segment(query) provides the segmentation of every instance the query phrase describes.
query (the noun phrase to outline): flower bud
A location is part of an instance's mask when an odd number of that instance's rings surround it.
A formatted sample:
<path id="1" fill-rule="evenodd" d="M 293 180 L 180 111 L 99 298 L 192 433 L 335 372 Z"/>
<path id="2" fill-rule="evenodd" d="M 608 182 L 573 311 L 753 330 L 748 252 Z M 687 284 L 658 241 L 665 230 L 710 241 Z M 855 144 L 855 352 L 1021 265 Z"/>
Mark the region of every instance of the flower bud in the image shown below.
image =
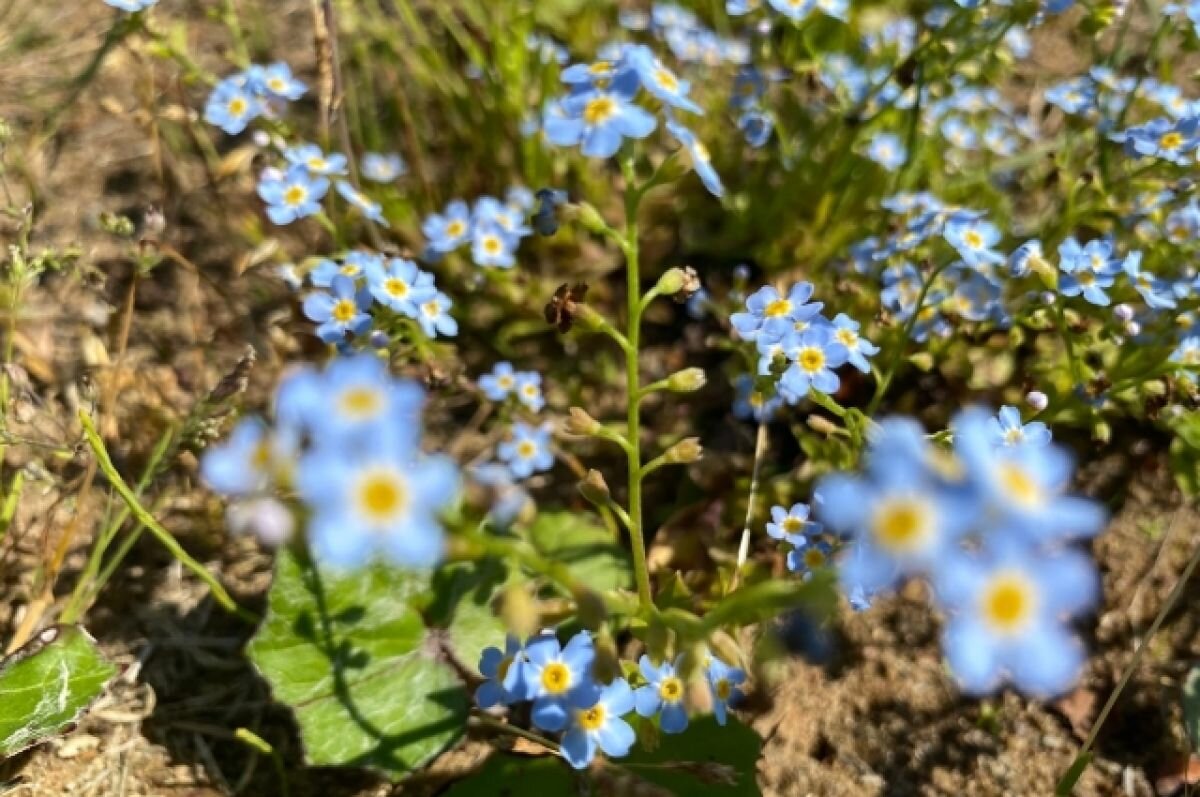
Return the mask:
<path id="1" fill-rule="evenodd" d="M 1048 396 L 1043 392 L 1034 390 L 1027 393 L 1025 398 L 1028 405 L 1036 412 L 1042 412 L 1048 405 Z"/>
<path id="2" fill-rule="evenodd" d="M 655 289 L 662 295 L 672 296 L 683 289 L 685 282 L 685 272 L 680 268 L 676 267 L 670 269 L 660 276 Z"/>
<path id="3" fill-rule="evenodd" d="M 1135 337 L 1139 335 L 1141 331 L 1141 325 L 1135 321 L 1129 321 L 1125 326 L 1126 334 L 1131 337 Z"/>
<path id="4" fill-rule="evenodd" d="M 581 625 L 590 630 L 596 630 L 602 627 L 607 617 L 607 610 L 602 598 L 598 593 L 586 588 L 581 588 L 572 594 L 576 605 L 576 616 Z"/>
<path id="5" fill-rule="evenodd" d="M 609 488 L 602 474 L 592 468 L 578 484 L 579 491 L 589 502 L 598 507 L 607 506 L 611 496 Z"/>
<path id="6" fill-rule="evenodd" d="M 565 430 L 570 434 L 582 436 L 590 436 L 596 434 L 601 428 L 599 423 L 580 407 L 571 407 L 567 419 L 564 424 Z"/>
<path id="7" fill-rule="evenodd" d="M 602 684 L 609 684 L 616 678 L 622 675 L 620 659 L 616 644 L 608 628 L 604 625 L 594 634 L 594 656 L 592 668 L 593 679 Z"/>
<path id="8" fill-rule="evenodd" d="M 684 369 L 673 374 L 667 379 L 667 386 L 670 391 L 678 393 L 692 392 L 701 389 L 706 383 L 706 377 L 703 369 L 696 367 Z"/>
<path id="9" fill-rule="evenodd" d="M 522 585 L 514 584 L 505 590 L 502 594 L 499 614 L 505 626 L 517 636 L 522 639 L 530 637 L 537 633 L 540 624 L 538 611 L 534 601 L 529 593 Z"/>
<path id="10" fill-rule="evenodd" d="M 1129 304 L 1122 303 L 1115 306 L 1113 309 L 1114 316 L 1119 320 L 1123 322 L 1128 322 L 1132 320 L 1134 315 L 1133 309 Z"/>
<path id="11" fill-rule="evenodd" d="M 699 460 L 702 455 L 702 448 L 697 437 L 690 437 L 682 440 L 672 446 L 664 453 L 663 457 L 665 464 L 687 464 Z"/>
<path id="12" fill-rule="evenodd" d="M 574 211 L 573 215 L 586 230 L 598 235 L 603 235 L 608 228 L 607 224 L 594 206 L 586 202 L 582 202 L 568 207 Z"/>
<path id="13" fill-rule="evenodd" d="M 828 436 L 834 435 L 840 428 L 831 421 L 823 416 L 813 414 L 807 417 L 806 422 L 810 428 L 819 433 Z"/>

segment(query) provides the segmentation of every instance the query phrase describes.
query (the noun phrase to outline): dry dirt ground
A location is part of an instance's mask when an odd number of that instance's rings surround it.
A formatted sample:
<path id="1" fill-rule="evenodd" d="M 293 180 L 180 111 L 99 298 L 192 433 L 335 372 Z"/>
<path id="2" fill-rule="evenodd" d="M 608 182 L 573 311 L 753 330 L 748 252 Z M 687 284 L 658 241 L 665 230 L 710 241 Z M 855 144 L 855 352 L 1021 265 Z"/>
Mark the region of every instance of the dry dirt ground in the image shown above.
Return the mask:
<path id="1" fill-rule="evenodd" d="M 260 403 L 284 360 L 303 355 L 288 329 L 289 299 L 276 283 L 256 272 L 219 232 L 227 204 L 249 195 L 248 172 L 232 169 L 218 194 L 198 166 L 176 161 L 156 137 L 156 116 L 183 113 L 184 91 L 125 50 L 116 51 L 80 100 L 62 114 L 56 136 L 9 158 L 38 203 L 36 246 L 79 244 L 86 273 L 46 279 L 25 298 L 16 339 L 17 421 L 30 437 L 71 446 L 77 438 L 73 410 L 95 399 L 119 467 L 134 474 L 165 423 L 178 418 L 235 363 L 247 343 L 259 352 L 247 400 Z M 795 659 L 779 686 L 757 691 L 742 716 L 766 739 L 757 777 L 765 795 L 1046 795 L 1064 771 L 1200 538 L 1200 515 L 1177 498 L 1157 443 L 1111 447 L 1083 481 L 1085 488 L 1122 508 L 1094 546 L 1104 573 L 1105 607 L 1081 628 L 1093 653 L 1081 689 L 1053 707 L 1005 694 L 985 704 L 958 697 L 937 655 L 938 624 L 916 587 L 860 615 L 843 614 L 826 632 L 831 653 L 821 665 Z M 251 630 L 215 610 L 202 588 L 147 539 L 87 617 L 87 625 L 124 671 L 76 731 L 6 763 L 0 771 L 0 793 L 23 797 L 70 795 L 269 795 L 281 793 L 271 762 L 231 738 L 233 728 L 250 727 L 276 746 L 291 774 L 292 795 L 331 797 L 435 793 L 443 775 L 467 771 L 481 759 L 477 744 L 440 761 L 435 774 L 395 792 L 367 775 L 300 770 L 300 750 L 289 720 L 239 653 Z M 1170 794 L 1187 762 L 1180 704 L 1181 680 L 1200 653 L 1200 587 L 1197 582 L 1171 612 L 1098 740 L 1099 757 L 1080 783 L 1080 795 Z M 107 11 L 98 3 L 22 3 L 0 11 L 0 113 L 27 142 L 68 90 L 60 78 L 79 72 L 102 40 Z M 6 640 L 29 610 L 37 552 L 72 528 L 76 536 L 59 592 L 68 591 L 83 561 L 83 544 L 102 523 L 106 491 L 96 486 L 77 499 L 86 479 L 85 456 L 48 457 L 31 448 L 9 447 L 8 467 L 28 466 L 31 477 L 0 568 L 0 623 Z M 184 457 L 161 486 L 157 514 L 251 609 L 260 609 L 270 576 L 270 556 L 250 542 L 225 537 L 218 505 L 194 484 L 194 463 Z M 165 236 L 196 268 L 171 263 L 139 285 L 128 346 L 120 351 L 122 308 L 129 293 L 130 267 L 96 222 L 101 211 L 140 213 L 149 204 L 163 205 L 170 225 Z M 305 3 L 280 3 L 279 26 L 302 20 Z M 308 70 L 303 52 L 292 63 Z M 193 40 L 205 41 L 199 22 Z"/>

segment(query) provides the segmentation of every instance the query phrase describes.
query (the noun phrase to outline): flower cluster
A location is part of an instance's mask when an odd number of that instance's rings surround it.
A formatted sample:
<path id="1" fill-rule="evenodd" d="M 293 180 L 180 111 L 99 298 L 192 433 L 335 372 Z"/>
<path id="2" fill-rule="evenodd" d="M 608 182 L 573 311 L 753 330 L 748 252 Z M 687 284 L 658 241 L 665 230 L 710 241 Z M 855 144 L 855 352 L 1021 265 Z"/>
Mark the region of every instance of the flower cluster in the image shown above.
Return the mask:
<path id="1" fill-rule="evenodd" d="M 836 474 L 821 481 L 815 490 L 819 518 L 846 542 L 838 563 L 842 585 L 857 604 L 907 578 L 920 577 L 932 581 L 936 603 L 947 618 L 943 644 L 952 672 L 966 691 L 988 693 L 1007 680 L 1025 692 L 1045 697 L 1063 692 L 1077 679 L 1083 661 L 1082 648 L 1069 629 L 1069 620 L 1092 607 L 1099 594 L 1095 565 L 1071 544 L 1100 532 L 1106 519 L 1104 509 L 1092 500 L 1065 494 L 1074 467 L 1070 455 L 1052 443 L 1044 424 L 1023 424 L 1015 409 L 1006 406 L 996 418 L 977 408 L 962 412 L 952 423 L 953 450 L 933 446 L 915 420 L 888 418 L 876 428 L 862 475 Z"/>
<path id="2" fill-rule="evenodd" d="M 143 11 L 157 4 L 158 0 L 103 0 L 108 5 L 122 11 L 129 13 L 134 13 Z"/>
<path id="3" fill-rule="evenodd" d="M 280 384 L 275 399 L 273 425 L 256 418 L 241 421 L 226 442 L 208 449 L 200 465 L 204 481 L 215 491 L 238 501 L 239 524 L 258 532 L 269 542 L 280 542 L 292 533 L 291 515 L 279 499 L 295 494 L 305 508 L 308 545 L 322 562 L 338 567 L 359 567 L 376 555 L 401 566 L 422 567 L 434 565 L 443 557 L 444 535 L 439 517 L 458 492 L 458 468 L 447 457 L 424 454 L 421 449 L 421 415 L 426 393 L 416 382 L 391 377 L 385 361 L 369 353 L 335 358 L 323 371 L 306 367 L 287 376 Z"/>
<path id="4" fill-rule="evenodd" d="M 689 97 L 690 83 L 676 75 L 644 44 L 611 45 L 602 60 L 589 64 L 573 64 L 562 71 L 561 80 L 570 87 L 567 95 L 548 104 L 544 112 L 543 131 L 547 140 L 557 146 L 579 146 L 583 155 L 605 159 L 616 154 L 625 139 L 644 139 L 657 128 L 658 117 L 636 102 L 643 92 L 658 102 L 665 120 L 665 127 L 687 154 L 694 169 L 710 193 L 720 198 L 725 190 L 712 164 L 709 152 L 690 129 L 675 118 L 676 110 L 700 115 L 704 111 Z"/>
<path id="5" fill-rule="evenodd" d="M 687 690 L 680 668 L 681 659 L 656 664 L 644 654 L 637 665 L 642 684 L 635 686 L 619 676 L 606 685 L 596 681 L 592 673 L 595 654 L 594 640 L 587 631 L 578 632 L 563 647 L 555 633 L 548 629 L 523 644 L 510 634 L 503 650 L 493 647 L 483 651 L 478 668 L 485 679 L 474 695 L 481 709 L 531 702 L 530 717 L 535 728 L 551 733 L 562 733 L 560 753 L 575 768 L 585 768 L 600 751 L 614 759 L 627 755 L 637 737 L 627 718 L 634 714 L 648 720 L 656 717 L 663 733 L 680 733 L 688 727 Z M 712 698 L 713 712 L 721 726 L 725 724 L 729 707 L 741 698 L 739 687 L 746 680 L 745 672 L 710 655 L 701 663 Z"/>
<path id="6" fill-rule="evenodd" d="M 801 23 L 816 11 L 844 22 L 847 18 L 850 5 L 848 0 L 765 0 L 768 6 L 794 23 Z M 726 0 L 726 11 L 733 16 L 739 16 L 747 14 L 763 6 L 762 0 Z"/>
<path id="7" fill-rule="evenodd" d="M 648 15 L 640 10 L 623 9 L 620 16 L 621 25 L 627 30 L 638 31 L 648 30 L 659 40 L 665 43 L 679 61 L 687 63 L 694 63 L 712 67 L 724 63 L 739 65 L 746 64 L 750 59 L 750 47 L 744 39 L 720 36 L 705 25 L 693 11 L 670 2 L 655 2 Z"/>
<path id="8" fill-rule="evenodd" d="M 426 239 L 425 257 L 430 260 L 437 260 L 466 244 L 470 244 L 472 260 L 478 267 L 508 269 L 516 264 L 515 255 L 521 240 L 533 233 L 527 221 L 534 208 L 535 198 L 532 192 L 521 186 L 513 186 L 507 193 L 503 201 L 491 196 L 479 197 L 472 208 L 462 200 L 451 201 L 442 212 L 428 215 L 422 223 L 422 231 Z"/>
<path id="9" fill-rule="evenodd" d="M 449 314 L 453 301 L 438 289 L 433 275 L 420 269 L 413 261 L 398 257 L 389 258 L 366 251 L 351 251 L 338 260 L 320 258 L 308 272 L 308 278 L 315 289 L 305 297 L 303 308 L 306 316 L 317 324 L 316 333 L 324 342 L 341 344 L 378 326 L 388 328 L 390 319 L 398 318 L 412 321 L 426 338 L 457 335 L 457 323 Z"/>
<path id="10" fill-rule="evenodd" d="M 258 187 L 258 194 L 267 204 L 267 215 L 275 225 L 286 225 L 300 218 L 316 215 L 321 212 L 321 201 L 329 189 L 329 178 L 335 178 L 336 191 L 353 207 L 371 221 L 385 227 L 389 226 L 383 215 L 382 207 L 341 177 L 348 174 L 348 162 L 346 156 L 339 153 L 325 154 L 317 145 L 305 143 L 284 149 L 283 156 L 287 165 L 283 170 L 272 167 L 263 170 Z"/>
<path id="11" fill-rule="evenodd" d="M 275 117 L 286 103 L 300 98 L 307 90 L 305 84 L 295 78 L 287 63 L 279 62 L 265 66 L 253 65 L 241 72 L 229 76 L 218 82 L 211 92 L 204 111 L 204 120 L 231 135 L 242 133 L 254 119 L 261 117 Z"/>
<path id="12" fill-rule="evenodd" d="M 864 373 L 870 372 L 869 358 L 878 352 L 878 347 L 859 335 L 860 324 L 842 313 L 831 320 L 822 315 L 823 302 L 810 302 L 814 289 L 810 282 L 798 282 L 784 293 L 771 286 L 762 287 L 746 299 L 745 311 L 731 314 L 731 324 L 741 338 L 754 343 L 758 353 L 758 375 L 764 377 L 774 374 L 781 359 L 789 363 L 778 379 L 777 392 L 790 404 L 796 404 L 813 390 L 826 394 L 836 393 L 841 383 L 835 369 L 847 363 Z"/>

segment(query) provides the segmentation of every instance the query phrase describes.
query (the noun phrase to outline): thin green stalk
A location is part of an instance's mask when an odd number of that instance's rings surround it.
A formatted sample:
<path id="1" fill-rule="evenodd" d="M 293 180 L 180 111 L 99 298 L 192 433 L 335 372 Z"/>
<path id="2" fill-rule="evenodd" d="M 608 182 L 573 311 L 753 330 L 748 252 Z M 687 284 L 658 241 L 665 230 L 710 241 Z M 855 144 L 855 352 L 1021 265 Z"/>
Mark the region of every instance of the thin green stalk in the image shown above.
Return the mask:
<path id="1" fill-rule="evenodd" d="M 134 517 L 150 531 L 170 553 L 209 587 L 217 603 L 227 610 L 250 623 L 257 623 L 259 618 L 238 606 L 215 576 L 183 549 L 174 536 L 161 525 L 139 501 L 137 497 L 115 468 L 90 415 L 84 410 L 80 410 L 79 415 L 85 438 L 96 459 L 97 465 L 125 503 Z"/>
<path id="2" fill-rule="evenodd" d="M 635 576 L 640 604 L 644 609 L 652 606 L 652 600 L 644 540 L 641 483 L 639 350 L 640 346 L 641 301 L 637 212 L 641 197 L 636 181 L 636 174 L 632 155 L 622 158 L 621 165 L 625 180 L 625 208 L 626 222 L 624 251 L 626 260 L 627 300 L 628 326 L 626 336 L 629 345 L 626 351 L 628 469 L 630 534 Z"/>
<path id="3" fill-rule="evenodd" d="M 924 307 L 924 302 L 936 278 L 948 267 L 950 260 L 936 268 L 922 285 L 912 314 L 903 326 L 902 337 L 891 358 L 887 369 L 877 384 L 877 388 L 865 413 L 869 418 L 874 416 L 899 367 L 915 326 Z"/>
<path id="4" fill-rule="evenodd" d="M 1116 702 L 1127 685 L 1165 618 L 1181 596 L 1190 578 L 1200 561 L 1200 545 L 1198 545 L 1180 576 L 1176 584 L 1160 609 L 1146 635 L 1141 641 L 1118 684 L 1107 700 L 1090 731 L 1083 745 L 1065 774 L 1057 784 L 1055 792 L 1056 797 L 1069 797 L 1074 787 L 1092 759 L 1091 749 Z M 1181 510 L 1177 510 L 1171 521 L 1172 526 L 1178 520 Z"/>

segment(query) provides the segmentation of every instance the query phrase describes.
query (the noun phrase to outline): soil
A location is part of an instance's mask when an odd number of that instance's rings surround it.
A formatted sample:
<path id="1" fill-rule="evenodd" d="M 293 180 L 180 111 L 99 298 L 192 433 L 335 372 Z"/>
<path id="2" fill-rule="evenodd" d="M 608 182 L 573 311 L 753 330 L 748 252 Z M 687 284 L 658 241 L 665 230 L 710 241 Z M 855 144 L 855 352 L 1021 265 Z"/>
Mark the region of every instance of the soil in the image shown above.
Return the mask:
<path id="1" fill-rule="evenodd" d="M 19 0 L 0 13 L 0 116 L 17 130 L 19 180 L 38 214 L 34 247 L 78 245 L 83 271 L 43 278 L 24 298 L 16 342 L 16 433 L 63 447 L 60 457 L 20 444 L 7 448 L 6 466 L 26 468 L 29 479 L 0 567 L 0 625 L 10 639 L 37 595 L 36 575 L 44 546 L 73 534 L 57 593 L 68 596 L 108 507 L 104 488 L 87 485 L 87 457 L 77 450 L 76 409 L 98 404 L 105 437 L 122 472 L 138 473 L 166 423 L 178 419 L 238 361 L 248 343 L 258 352 L 245 403 L 261 406 L 284 362 L 304 355 L 286 290 L 245 258 L 220 231 L 228 209 L 252 195 L 250 170 L 232 159 L 217 189 L 198 166 L 175 159 L 156 137 L 156 118 L 195 108 L 196 92 L 170 82 L 127 48 L 116 49 L 85 93 L 60 116 L 54 136 L 29 144 L 70 90 L 56 76 L 79 74 L 101 42 L 111 13 L 99 1 L 64 4 Z M 1069 764 L 1183 569 L 1200 531 L 1200 512 L 1181 505 L 1158 444 L 1111 445 L 1083 480 L 1083 487 L 1117 507 L 1112 524 L 1093 544 L 1104 575 L 1104 609 L 1080 625 L 1092 654 L 1079 690 L 1053 706 L 1006 693 L 984 702 L 959 696 L 938 655 L 939 624 L 917 584 L 861 614 L 842 612 L 830 628 L 806 631 L 821 642 L 819 662 L 796 657 L 772 677 L 762 673 L 742 717 L 766 740 L 756 777 L 766 795 L 1047 795 Z M 87 617 L 87 626 L 123 673 L 75 731 L 19 756 L 0 767 L 0 793 L 16 796 L 280 794 L 272 762 L 232 737 L 235 728 L 248 727 L 273 745 L 287 768 L 293 797 L 433 794 L 448 779 L 477 767 L 487 750 L 473 741 L 438 761 L 431 773 L 396 789 L 365 773 L 303 769 L 295 728 L 240 652 L 251 630 L 214 607 L 202 588 L 150 540 L 143 540 Z M 1079 795 L 1167 795 L 1180 785 L 1188 748 L 1182 721 L 1181 682 L 1200 654 L 1200 588 L 1191 584 L 1158 632 L 1096 742 L 1097 757 L 1080 782 Z M 224 533 L 219 503 L 195 484 L 195 461 L 184 454 L 160 488 L 155 513 L 246 607 L 259 611 L 270 579 L 270 553 Z M 162 266 L 138 284 L 128 345 L 120 347 L 122 310 L 132 285 L 129 262 L 97 222 L 102 212 L 141 214 L 148 205 L 162 205 L 170 226 L 163 237 L 187 260 Z M 283 30 L 307 14 L 306 2 L 280 2 L 276 24 Z M 202 54 L 212 55 L 204 21 L 198 13 L 188 35 Z M 302 75 L 312 71 L 307 47 L 298 47 L 292 63 Z"/>

